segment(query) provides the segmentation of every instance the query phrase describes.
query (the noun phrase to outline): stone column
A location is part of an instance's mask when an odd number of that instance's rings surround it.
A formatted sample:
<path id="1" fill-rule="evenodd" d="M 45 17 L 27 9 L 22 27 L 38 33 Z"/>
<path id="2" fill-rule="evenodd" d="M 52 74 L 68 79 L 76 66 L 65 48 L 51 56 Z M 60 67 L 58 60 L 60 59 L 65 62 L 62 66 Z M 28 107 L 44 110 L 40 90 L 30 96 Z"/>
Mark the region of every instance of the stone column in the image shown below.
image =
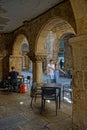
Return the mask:
<path id="1" fill-rule="evenodd" d="M 82 130 L 87 130 L 87 35 L 81 35 L 83 36 L 79 36 L 71 39 L 69 41 L 72 47 L 73 59 L 73 106 L 72 110 L 73 126 L 73 130 L 75 129 Z"/>
<path id="2" fill-rule="evenodd" d="M 32 82 L 36 82 L 36 61 L 35 54 L 33 53 L 29 53 L 31 52 L 27 53 L 27 54 L 29 58 L 32 62 Z"/>
<path id="3" fill-rule="evenodd" d="M 21 74 L 22 70 L 22 56 L 20 55 L 10 55 L 9 60 L 9 70 L 11 70 L 11 66 L 14 66 L 17 71 Z"/>
<path id="4" fill-rule="evenodd" d="M 32 62 L 29 57 L 29 71 L 32 72 Z"/>
<path id="5" fill-rule="evenodd" d="M 58 55 L 59 49 L 60 39 L 56 38 L 53 46 L 53 58 L 54 62 L 58 61 Z"/>
<path id="6" fill-rule="evenodd" d="M 42 64 L 46 57 L 46 54 L 43 54 L 39 53 L 41 54 L 36 54 L 29 56 L 33 63 L 33 82 L 38 82 L 36 83 L 41 84 L 43 82 L 42 79 L 43 74 L 42 69 Z"/>
<path id="7" fill-rule="evenodd" d="M 42 79 L 43 74 L 42 69 L 42 67 L 43 57 L 39 56 L 36 56 L 36 82 L 39 84 L 43 82 Z"/>
<path id="8" fill-rule="evenodd" d="M 22 69 L 25 70 L 25 56 L 23 54 L 22 59 Z"/>
<path id="9" fill-rule="evenodd" d="M 72 67 L 72 58 L 71 47 L 70 47 L 68 39 L 64 39 L 64 68 L 69 69 L 73 68 Z"/>
<path id="10" fill-rule="evenodd" d="M 32 60 L 33 64 L 32 63 L 33 68 L 32 66 L 33 71 L 32 69 L 33 82 L 36 82 L 36 61 L 34 60 Z"/>
<path id="11" fill-rule="evenodd" d="M 25 69 L 29 71 L 29 59 L 27 55 L 25 55 Z"/>
<path id="12" fill-rule="evenodd" d="M 2 80 L 4 78 L 8 76 L 9 68 L 9 56 L 0 55 L 0 80 Z"/>
<path id="13" fill-rule="evenodd" d="M 0 55 L 0 80 L 2 80 L 3 76 L 3 57 L 4 56 Z"/>

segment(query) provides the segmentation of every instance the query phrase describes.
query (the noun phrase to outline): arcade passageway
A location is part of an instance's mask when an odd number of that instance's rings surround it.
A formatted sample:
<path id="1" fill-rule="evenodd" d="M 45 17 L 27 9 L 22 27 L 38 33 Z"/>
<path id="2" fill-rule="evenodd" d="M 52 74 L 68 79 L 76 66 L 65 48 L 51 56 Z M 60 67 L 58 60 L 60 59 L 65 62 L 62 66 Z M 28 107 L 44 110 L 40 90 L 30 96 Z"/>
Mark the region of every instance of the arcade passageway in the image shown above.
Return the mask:
<path id="1" fill-rule="evenodd" d="M 71 107 L 63 103 L 62 104 L 62 108 L 58 111 L 58 115 L 56 118 L 53 113 L 46 112 L 48 113 L 40 115 L 37 103 L 32 111 L 29 104 L 30 101 L 29 92 L 23 95 L 16 93 L 11 93 L 7 94 L 0 90 L 0 119 L 1 125 L 0 130 L 19 130 L 21 129 L 26 130 L 30 129 L 31 130 L 35 129 L 40 130 L 50 130 L 48 129 L 57 130 L 67 129 L 80 130 L 87 130 L 87 0 L 17 0 L 19 1 L 0 0 L 0 81 L 1 81 L 8 77 L 8 74 L 12 66 L 14 66 L 21 76 L 23 70 L 24 71 L 32 72 L 32 82 L 36 82 L 38 85 L 43 83 L 43 75 L 46 71 L 46 67 L 50 59 L 54 59 L 55 62 L 61 59 L 63 60 L 63 69 L 67 72 L 72 72 L 72 86 L 73 94 L 72 115 L 71 112 Z M 49 108 L 53 111 L 53 107 Z M 11 125 L 14 124 L 14 126 Z"/>

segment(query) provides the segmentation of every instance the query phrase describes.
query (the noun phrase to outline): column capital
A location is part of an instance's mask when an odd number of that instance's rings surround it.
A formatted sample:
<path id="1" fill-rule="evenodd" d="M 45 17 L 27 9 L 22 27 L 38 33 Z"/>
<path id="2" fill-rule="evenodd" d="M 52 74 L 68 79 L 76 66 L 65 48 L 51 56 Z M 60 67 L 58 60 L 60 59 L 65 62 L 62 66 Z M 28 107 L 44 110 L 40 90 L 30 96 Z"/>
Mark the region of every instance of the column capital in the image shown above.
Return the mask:
<path id="1" fill-rule="evenodd" d="M 45 60 L 47 56 L 47 53 L 28 53 L 29 58 L 34 62 L 38 61 L 42 61 L 41 62 Z"/>

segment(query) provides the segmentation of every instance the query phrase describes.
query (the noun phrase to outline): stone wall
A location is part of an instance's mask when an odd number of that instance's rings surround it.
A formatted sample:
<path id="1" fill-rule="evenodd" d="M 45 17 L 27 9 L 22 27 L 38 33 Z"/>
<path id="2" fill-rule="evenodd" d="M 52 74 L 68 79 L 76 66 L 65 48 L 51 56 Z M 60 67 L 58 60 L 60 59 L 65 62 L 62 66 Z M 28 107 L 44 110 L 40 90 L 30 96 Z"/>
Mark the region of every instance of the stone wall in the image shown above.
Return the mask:
<path id="1" fill-rule="evenodd" d="M 69 43 L 69 39 L 76 36 L 74 35 L 76 34 L 66 34 L 64 37 L 64 67 L 67 69 L 72 69 L 73 65 L 73 60 L 72 53 L 72 49 Z"/>
<path id="2" fill-rule="evenodd" d="M 72 114 L 73 120 L 73 128 L 78 128 L 78 130 L 87 130 L 87 35 L 81 35 L 83 36 L 76 37 L 70 40 L 71 46 L 72 44 L 73 54 L 73 110 L 72 108 L 73 116 Z"/>
<path id="3" fill-rule="evenodd" d="M 1 79 L 6 75 L 8 74 L 9 68 L 9 58 L 8 58 L 11 52 L 12 45 L 13 39 L 13 35 L 11 34 L 1 34 L 0 37 L 0 79 Z M 9 45 L 10 43 L 10 47 Z"/>
<path id="4" fill-rule="evenodd" d="M 76 24 L 77 32 L 78 35 L 87 34 L 87 0 L 70 0 L 70 1 L 74 14 Z"/>
<path id="5" fill-rule="evenodd" d="M 12 66 L 14 66 L 17 71 L 21 74 L 22 68 L 22 56 L 20 55 L 10 55 L 9 60 L 9 71 L 10 71 Z"/>

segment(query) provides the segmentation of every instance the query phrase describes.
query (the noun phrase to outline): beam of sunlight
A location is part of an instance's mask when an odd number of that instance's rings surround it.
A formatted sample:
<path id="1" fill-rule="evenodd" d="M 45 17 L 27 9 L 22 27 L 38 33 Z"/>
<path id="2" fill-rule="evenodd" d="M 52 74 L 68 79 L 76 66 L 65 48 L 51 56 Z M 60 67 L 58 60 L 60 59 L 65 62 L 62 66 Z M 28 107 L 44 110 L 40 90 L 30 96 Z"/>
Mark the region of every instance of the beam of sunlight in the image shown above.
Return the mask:
<path id="1" fill-rule="evenodd" d="M 47 103 L 50 103 L 50 100 L 46 100 Z"/>
<path id="2" fill-rule="evenodd" d="M 72 101 L 65 97 L 64 96 L 64 101 L 65 99 L 68 103 L 72 103 Z"/>
<path id="3" fill-rule="evenodd" d="M 20 102 L 20 105 L 23 105 L 24 103 L 25 102 Z"/>

